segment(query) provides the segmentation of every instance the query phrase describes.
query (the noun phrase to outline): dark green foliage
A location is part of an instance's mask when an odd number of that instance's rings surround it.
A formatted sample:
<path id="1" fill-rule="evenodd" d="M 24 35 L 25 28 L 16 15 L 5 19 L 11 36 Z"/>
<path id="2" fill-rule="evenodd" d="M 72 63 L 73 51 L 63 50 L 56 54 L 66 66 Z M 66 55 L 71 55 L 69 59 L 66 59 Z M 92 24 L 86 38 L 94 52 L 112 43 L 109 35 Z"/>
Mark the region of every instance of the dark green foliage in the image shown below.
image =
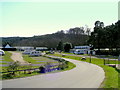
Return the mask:
<path id="1" fill-rule="evenodd" d="M 16 62 L 11 62 L 8 67 L 7 70 L 9 71 L 13 71 L 13 75 L 15 75 L 16 70 L 18 70 L 20 66 L 20 64 L 17 60 Z"/>
<path id="2" fill-rule="evenodd" d="M 10 73 L 6 74 L 3 74 L 2 77 L 4 79 L 12 79 L 14 76 Z"/>
<path id="3" fill-rule="evenodd" d="M 67 42 L 67 43 L 64 44 L 64 50 L 65 52 L 69 52 L 72 47 L 72 44 Z"/>
<path id="4" fill-rule="evenodd" d="M 57 46 L 57 50 L 59 50 L 63 51 L 63 42 L 61 40 Z"/>
<path id="5" fill-rule="evenodd" d="M 98 50 L 98 54 L 101 54 L 100 49 L 103 48 L 109 48 L 109 53 L 107 54 L 111 53 L 113 55 L 119 55 L 120 51 L 120 21 L 117 22 L 117 23 L 104 27 L 104 23 L 99 21 L 96 21 L 95 24 L 94 30 L 91 34 L 90 39 L 89 37 L 88 43 L 91 43 L 94 47 L 95 48 L 99 49 Z M 116 50 L 113 50 L 114 49 Z"/>
<path id="6" fill-rule="evenodd" d="M 62 30 L 52 34 L 40 35 L 41 36 L 26 37 L 14 37 L 2 38 L 2 41 L 3 45 L 7 45 L 5 44 L 8 43 L 12 46 L 14 47 L 15 46 L 29 46 L 38 47 L 42 46 L 50 48 L 57 48 L 58 43 L 61 41 L 63 42 L 61 43 L 69 42 L 73 44 L 73 46 L 78 45 L 83 45 L 87 43 L 88 36 L 85 32 L 83 27 L 75 27 L 77 28 L 73 28 L 66 31 L 68 32 L 64 33 L 65 31 Z"/>

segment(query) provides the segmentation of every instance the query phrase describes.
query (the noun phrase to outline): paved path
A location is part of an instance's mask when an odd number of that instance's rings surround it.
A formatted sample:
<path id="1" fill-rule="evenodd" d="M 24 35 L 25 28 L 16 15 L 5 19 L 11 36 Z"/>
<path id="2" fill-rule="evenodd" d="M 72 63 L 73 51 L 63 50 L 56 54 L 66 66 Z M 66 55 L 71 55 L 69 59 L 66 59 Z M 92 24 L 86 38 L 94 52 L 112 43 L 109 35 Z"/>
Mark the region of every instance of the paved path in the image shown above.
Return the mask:
<path id="1" fill-rule="evenodd" d="M 4 80 L 2 83 L 3 88 L 98 88 L 104 79 L 105 77 L 104 73 L 105 74 L 102 68 L 96 65 L 90 64 L 85 62 L 73 60 L 71 59 L 64 59 L 71 62 L 75 64 L 77 66 L 74 69 L 67 71 L 55 73 L 52 73 L 39 75 L 23 78 L 16 79 L 10 80 Z"/>
<path id="2" fill-rule="evenodd" d="M 11 54 L 12 52 L 12 54 L 11 58 L 15 61 L 18 61 L 22 64 L 29 64 L 29 63 L 23 60 L 22 53 L 17 52 L 9 51 Z"/>

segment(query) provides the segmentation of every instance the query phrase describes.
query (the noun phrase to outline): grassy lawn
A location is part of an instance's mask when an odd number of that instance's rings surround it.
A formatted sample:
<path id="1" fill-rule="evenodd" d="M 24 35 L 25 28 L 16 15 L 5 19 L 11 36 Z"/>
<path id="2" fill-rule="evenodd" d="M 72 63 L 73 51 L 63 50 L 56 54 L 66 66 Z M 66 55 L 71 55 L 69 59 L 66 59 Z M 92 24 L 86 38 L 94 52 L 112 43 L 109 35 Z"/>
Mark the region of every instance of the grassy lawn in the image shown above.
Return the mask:
<path id="1" fill-rule="evenodd" d="M 98 64 L 96 65 L 101 64 L 99 65 L 104 64 L 104 59 L 95 58 L 91 58 L 91 62 L 94 64 Z M 76 59 L 77 60 L 81 60 L 82 57 L 76 56 L 65 55 L 64 57 L 66 58 Z M 108 62 L 108 59 L 105 59 L 105 63 L 108 64 L 108 63 L 111 64 L 118 64 L 119 63 L 120 65 L 120 61 L 110 60 Z M 59 57 L 63 57 L 61 54 L 48 54 L 50 55 L 59 56 Z M 85 62 L 86 60 L 86 62 L 90 62 L 90 58 L 86 58 Z"/>
<path id="2" fill-rule="evenodd" d="M 8 62 L 4 62 L 4 59 L 1 63 L 0 61 L 0 64 L 8 64 L 10 62 L 6 63 Z"/>
<path id="3" fill-rule="evenodd" d="M 14 61 L 10 58 L 12 54 L 9 52 L 5 51 L 5 55 L 3 57 L 2 55 L 3 61 L 12 62 Z"/>
<path id="4" fill-rule="evenodd" d="M 6 80 L 4 79 L 12 79 L 19 78 L 28 77 L 36 75 L 40 75 L 42 74 L 38 72 L 40 71 L 33 71 L 33 72 L 29 74 L 28 72 L 28 70 L 25 74 L 24 71 L 20 72 L 16 72 L 16 75 L 12 75 L 8 76 L 5 75 L 0 77 L 3 77 L 1 78 L 0 79 Z M 61 72 L 65 71 L 70 70 L 76 67 L 76 65 L 72 64 L 74 63 L 68 62 L 68 67 L 62 70 L 53 71 L 51 72 L 46 72 L 48 73 L 52 73 Z M 20 70 L 25 69 L 26 69 L 26 67 L 22 67 L 24 68 L 21 68 L 18 70 L 22 69 Z M 37 66 L 36 66 L 37 69 L 39 67 Z M 35 66 L 33 67 L 34 68 L 36 67 Z M 6 72 L 6 74 L 7 74 L 7 73 Z"/>
<path id="5" fill-rule="evenodd" d="M 7 79 L 12 79 L 26 77 L 36 75 L 40 75 L 39 70 L 35 71 L 37 70 L 33 71 L 35 70 L 29 72 L 33 72 L 31 73 L 28 72 L 30 71 L 24 71 L 26 72 L 22 71 L 17 71 L 15 74 L 15 75 L 10 74 L 6 73 L 0 74 L 1 78 L 0 79 L 4 79 L 2 80 Z M 37 57 L 30 57 L 27 55 L 23 55 L 23 58 L 24 60 L 33 64 L 38 64 L 45 63 L 47 62 L 35 62 L 38 61 L 45 61 L 49 62 L 50 61 L 55 61 L 51 63 L 59 63 L 59 62 L 47 57 L 41 57 L 43 56 Z M 46 72 L 48 73 L 52 73 L 64 71 L 72 69 L 77 66 L 73 64 L 74 63 L 68 62 L 68 67 L 62 70 L 53 71 L 51 72 Z M 41 66 L 19 66 L 18 70 L 22 70 L 35 68 L 39 68 Z M 11 60 L 12 62 L 13 60 L 10 59 L 11 53 L 7 52 L 7 54 L 3 57 L 6 58 L 6 56 L 9 61 Z M 7 71 L 7 67 L 3 67 L 2 69 L 4 69 L 1 71 L 6 72 Z"/>
<path id="6" fill-rule="evenodd" d="M 95 64 L 103 68 L 105 72 L 105 79 L 101 85 L 100 87 L 103 88 L 120 88 L 118 85 L 118 81 L 120 83 L 119 79 L 118 78 L 118 74 L 120 74 L 120 72 L 119 72 L 114 68 L 104 65 L 104 63 L 103 59 L 96 58 L 92 58 L 91 63 Z M 74 56 L 67 55 L 65 56 L 64 57 L 64 58 L 68 58 L 77 60 L 81 61 L 81 58 L 82 57 Z M 62 57 L 62 55 L 60 54 L 48 54 L 50 55 L 59 56 L 57 57 Z M 86 58 L 86 60 L 82 60 L 82 61 L 89 62 L 90 62 L 90 58 Z M 110 60 L 109 64 L 110 63 L 114 64 L 115 63 L 119 63 L 112 60 Z"/>
<path id="7" fill-rule="evenodd" d="M 59 63 L 58 61 L 55 61 L 55 60 L 45 57 L 40 56 L 40 57 L 30 57 L 28 55 L 25 55 L 23 57 L 25 61 L 27 61 L 27 62 L 31 62 L 32 64 L 41 64 L 41 63 L 46 63 L 46 62 L 36 62 L 36 60 L 39 60 L 39 61 L 48 61 L 49 62 L 49 61 L 54 61 L 54 62 L 51 62 L 51 63 Z M 70 62 L 68 63 L 68 68 L 65 68 L 64 70 L 61 71 L 66 71 L 66 70 L 69 70 L 72 69 L 77 66 Z M 39 67 L 39 66 L 36 66 L 36 67 Z M 35 59 L 37 59 L 35 60 Z"/>
<path id="8" fill-rule="evenodd" d="M 78 54 L 70 53 L 63 52 L 60 54 L 68 54 L 72 55 L 76 55 Z M 88 54 L 82 54 L 80 55 L 88 56 Z"/>
<path id="9" fill-rule="evenodd" d="M 105 73 L 105 79 L 101 85 L 102 88 L 118 88 L 119 87 L 120 88 L 118 85 L 120 83 L 118 78 L 118 74 L 120 74 L 115 70 L 117 69 L 104 65 L 99 65 L 104 69 Z"/>
<path id="10" fill-rule="evenodd" d="M 61 71 L 65 71 L 70 70 L 76 67 L 76 65 L 70 62 L 68 64 L 68 68 L 66 68 L 63 70 Z"/>
<path id="11" fill-rule="evenodd" d="M 40 64 L 50 62 L 51 63 L 58 63 L 58 62 L 52 59 L 47 58 L 42 56 L 36 57 L 30 57 L 27 55 L 23 55 L 23 58 L 24 60 L 33 64 Z M 37 61 L 41 61 L 41 62 L 37 62 Z M 46 62 L 44 62 L 44 61 L 45 61 Z M 52 61 L 53 62 L 51 62 L 51 61 Z M 43 62 L 42 62 L 42 61 L 43 61 Z"/>
<path id="12" fill-rule="evenodd" d="M 34 64 L 40 64 L 40 62 L 35 62 L 37 61 L 27 55 L 23 55 L 23 57 L 24 61 Z"/>
<path id="13" fill-rule="evenodd" d="M 114 59 L 118 59 L 118 56 L 106 55 L 98 55 L 100 56 L 95 55 L 93 56 L 104 58 Z M 60 54 L 66 54 L 75 55 L 77 54 L 63 52 Z M 80 54 L 84 56 L 90 56 L 87 54 Z"/>
<path id="14" fill-rule="evenodd" d="M 14 61 L 10 58 L 12 54 L 9 52 L 5 51 L 5 55 L 0 57 L 4 60 L 0 60 L 1 61 L 12 62 Z M 0 66 L 0 72 L 5 71 L 7 67 L 4 67 Z M 9 64 L 7 63 L 1 62 L 3 63 L 0 63 L 1 64 Z"/>

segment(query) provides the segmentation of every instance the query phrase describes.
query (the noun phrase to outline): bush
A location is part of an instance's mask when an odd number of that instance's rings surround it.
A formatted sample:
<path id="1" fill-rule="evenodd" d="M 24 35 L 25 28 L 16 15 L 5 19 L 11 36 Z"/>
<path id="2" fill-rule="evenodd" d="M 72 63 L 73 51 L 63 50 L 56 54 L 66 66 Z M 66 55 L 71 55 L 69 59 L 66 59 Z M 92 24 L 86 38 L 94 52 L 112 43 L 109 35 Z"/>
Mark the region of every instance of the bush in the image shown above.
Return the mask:
<path id="1" fill-rule="evenodd" d="M 20 63 L 17 61 L 15 62 L 10 63 L 7 69 L 7 71 L 13 71 L 13 75 L 15 75 L 15 73 L 18 69 L 20 67 Z"/>
<path id="2" fill-rule="evenodd" d="M 10 74 L 3 74 L 2 77 L 4 79 L 12 79 L 13 77 L 12 73 L 8 73 Z"/>
<path id="3" fill-rule="evenodd" d="M 99 55 L 111 55 L 118 56 L 120 53 L 120 51 L 112 50 L 114 51 L 104 50 L 99 50 L 101 51 L 96 51 L 96 54 Z"/>

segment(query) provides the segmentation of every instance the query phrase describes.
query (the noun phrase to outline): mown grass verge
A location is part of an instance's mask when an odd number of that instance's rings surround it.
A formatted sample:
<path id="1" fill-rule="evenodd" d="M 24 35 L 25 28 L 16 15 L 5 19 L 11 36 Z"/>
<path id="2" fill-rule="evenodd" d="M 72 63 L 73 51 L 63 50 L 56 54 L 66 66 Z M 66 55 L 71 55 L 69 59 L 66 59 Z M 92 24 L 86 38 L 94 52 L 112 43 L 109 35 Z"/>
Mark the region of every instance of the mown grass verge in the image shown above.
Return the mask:
<path id="1" fill-rule="evenodd" d="M 37 61 L 33 59 L 27 55 L 23 55 L 24 62 L 25 61 L 29 63 L 36 64 L 40 64 L 40 62 L 35 62 Z"/>
<path id="2" fill-rule="evenodd" d="M 11 59 L 11 56 L 13 54 L 7 51 L 5 51 L 5 55 L 0 57 L 2 58 L 0 59 L 4 59 L 0 61 L 12 62 L 14 61 Z M 4 67 L 0 66 L 0 72 L 4 71 L 4 69 L 5 71 L 7 67 Z M 2 63 L 4 62 L 0 63 L 1 65 L 4 64 L 8 64 L 6 63 Z"/>
<path id="3" fill-rule="evenodd" d="M 50 63 L 58 63 L 55 60 L 50 59 L 43 56 L 39 56 L 39 57 L 31 57 L 27 55 L 23 55 L 23 58 L 26 62 L 32 63 L 32 64 L 42 64 L 42 63 L 45 63 L 50 61 L 54 61 L 54 62 L 50 62 Z M 38 62 L 38 61 L 43 61 L 43 62 Z M 44 62 L 45 61 L 45 62 Z"/>
<path id="4" fill-rule="evenodd" d="M 5 55 L 3 57 L 2 55 L 3 61 L 12 62 L 14 61 L 10 58 L 11 56 L 13 54 L 7 51 L 5 51 Z"/>
<path id="5" fill-rule="evenodd" d="M 101 88 L 120 88 L 119 85 L 120 81 L 118 76 L 120 73 L 120 72 L 118 72 L 115 68 L 104 65 L 104 63 L 103 59 L 95 58 L 91 58 L 91 63 L 95 64 L 103 68 L 103 69 L 105 73 L 105 78 L 100 87 Z M 48 54 L 51 55 L 61 57 L 68 58 L 81 61 L 81 59 L 83 57 L 73 56 L 67 55 L 63 56 L 60 54 Z M 86 58 L 86 60 L 82 60 L 82 61 L 86 62 L 90 62 L 90 58 Z M 108 62 L 114 64 L 115 63 L 119 63 L 117 62 L 112 60 Z"/>
<path id="6" fill-rule="evenodd" d="M 27 77 L 35 75 L 39 75 L 42 74 L 38 71 L 40 70 L 29 70 L 25 71 L 16 71 L 14 75 L 13 72 L 8 72 L 10 73 L 5 72 L 7 73 L 0 74 L 0 76 L 3 78 L 0 78 L 4 80 L 9 79 L 13 79 Z M 67 65 L 67 67 L 63 69 L 50 72 L 46 72 L 49 73 L 51 73 L 60 72 L 72 69 L 76 66 L 72 63 L 70 62 L 68 62 Z M 20 67 L 16 70 L 32 69 L 34 68 L 38 68 L 41 66 L 18 66 Z M 37 60 L 31 59 L 33 58 L 26 56 L 28 55 L 24 55 L 23 57 L 25 61 L 30 62 L 32 64 L 36 64 L 35 61 Z M 3 71 L 7 71 L 7 67 L 6 66 L 6 70 Z M 46 59 L 48 58 L 46 57 L 45 57 Z"/>

